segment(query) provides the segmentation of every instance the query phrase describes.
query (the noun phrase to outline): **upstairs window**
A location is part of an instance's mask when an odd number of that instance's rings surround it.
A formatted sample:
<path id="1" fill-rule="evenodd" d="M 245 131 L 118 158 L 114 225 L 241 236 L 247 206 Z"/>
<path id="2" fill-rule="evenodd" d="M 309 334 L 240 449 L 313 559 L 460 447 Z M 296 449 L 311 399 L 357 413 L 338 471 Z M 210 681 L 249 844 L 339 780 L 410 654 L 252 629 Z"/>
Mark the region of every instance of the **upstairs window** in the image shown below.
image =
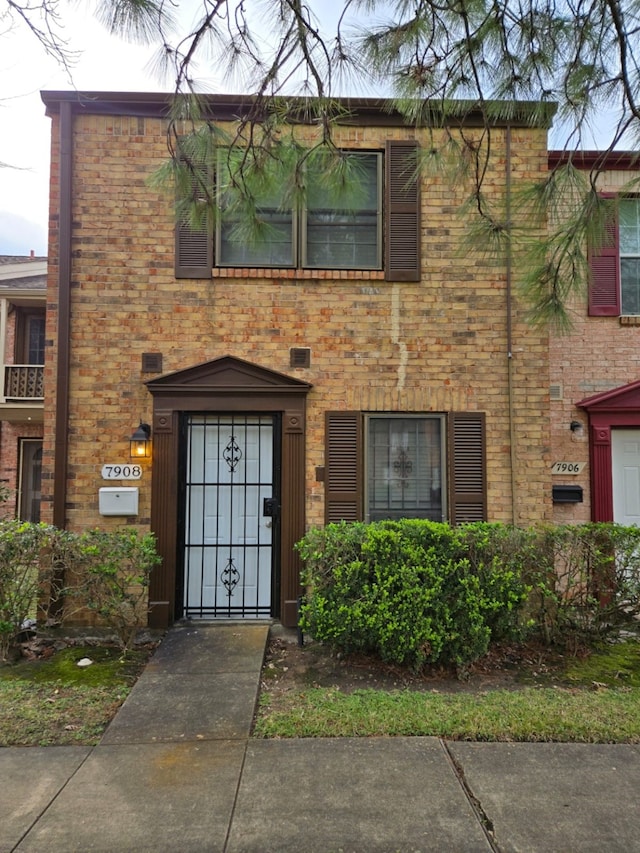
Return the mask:
<path id="1" fill-rule="evenodd" d="M 242 180 L 241 175 L 236 178 L 232 175 L 236 164 L 229 162 L 229 152 L 220 152 L 216 172 L 216 184 L 217 198 L 220 214 L 216 225 L 214 262 L 216 266 L 229 267 L 290 267 L 296 264 L 296 217 L 292 206 L 287 204 L 287 176 L 282 169 L 272 168 L 260 183 L 254 181 L 251 187 L 233 185 L 235 180 Z"/>
<path id="2" fill-rule="evenodd" d="M 347 155 L 351 162 L 345 165 L 351 169 L 351 180 L 343 185 L 337 193 L 328 187 L 322 171 L 318 169 L 309 169 L 307 205 L 302 212 L 302 266 L 312 268 L 347 269 L 381 269 L 382 262 L 382 155 L 378 153 L 356 153 Z"/>
<path id="3" fill-rule="evenodd" d="M 303 169 L 304 191 L 297 198 L 285 169 L 276 165 L 261 183 L 242 188 L 234 184 L 227 154 L 220 155 L 215 178 L 220 215 L 212 228 L 190 229 L 183 220 L 176 228 L 176 278 L 211 278 L 213 267 L 321 269 L 336 270 L 384 270 L 388 281 L 418 281 L 420 277 L 419 252 L 419 186 L 417 178 L 417 146 L 414 140 L 387 141 L 385 152 L 347 151 L 338 161 L 311 157 Z M 326 179 L 329 167 L 335 171 L 330 180 Z"/>
<path id="4" fill-rule="evenodd" d="M 343 269 L 381 269 L 382 157 L 380 153 L 354 152 L 344 154 L 336 166 L 337 174 L 332 178 L 330 161 L 310 161 L 303 172 L 307 191 L 305 201 L 295 205 L 287 201 L 288 175 L 275 168 L 262 185 L 241 190 L 233 185 L 226 156 L 221 157 L 217 172 L 220 214 L 216 230 L 216 265 L 224 267 L 281 267 Z M 243 194 L 247 191 L 254 196 L 247 201 Z"/>
<path id="5" fill-rule="evenodd" d="M 621 294 L 621 314 L 626 315 L 640 315 L 640 200 L 634 199 L 627 199 L 620 202 L 619 215 L 620 282 Z"/>
<path id="6" fill-rule="evenodd" d="M 19 308 L 17 315 L 16 335 L 15 344 L 15 363 L 26 365 L 44 365 L 45 335 L 45 309 L 31 309 Z"/>
<path id="7" fill-rule="evenodd" d="M 640 316 L 640 199 L 631 198 L 621 200 L 618 207 L 617 216 L 608 226 L 601 246 L 590 254 L 589 315 L 594 316 Z"/>

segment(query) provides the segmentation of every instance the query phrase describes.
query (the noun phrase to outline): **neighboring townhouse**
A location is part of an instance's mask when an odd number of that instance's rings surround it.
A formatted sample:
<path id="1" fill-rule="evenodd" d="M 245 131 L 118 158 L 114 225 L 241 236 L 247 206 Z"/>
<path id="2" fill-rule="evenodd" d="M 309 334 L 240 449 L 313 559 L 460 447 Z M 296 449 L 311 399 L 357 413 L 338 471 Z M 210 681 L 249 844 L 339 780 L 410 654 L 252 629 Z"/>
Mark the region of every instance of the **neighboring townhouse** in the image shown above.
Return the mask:
<path id="1" fill-rule="evenodd" d="M 597 175 L 597 189 L 606 197 L 622 196 L 615 221 L 610 224 L 603 245 L 589 251 L 590 280 L 587 292 L 575 295 L 571 304 L 572 330 L 567 334 L 550 336 L 550 375 L 554 489 L 558 499 L 554 504 L 554 518 L 557 522 L 612 521 L 623 524 L 640 524 L 640 197 L 633 194 L 632 182 L 640 177 L 637 153 L 584 151 L 572 160 L 575 166 Z M 567 157 L 561 152 L 549 152 L 549 167 L 554 168 Z"/>
<path id="2" fill-rule="evenodd" d="M 172 197 L 149 187 L 148 176 L 166 159 L 168 96 L 159 94 L 44 92 L 42 96 L 52 123 L 51 228 L 47 305 L 53 337 L 47 353 L 43 493 L 43 519 L 68 528 L 135 526 L 155 533 L 163 562 L 152 578 L 150 624 L 161 628 L 182 617 L 279 617 L 285 625 L 296 625 L 300 564 L 294 545 L 310 526 L 332 521 L 410 516 L 461 522 L 487 519 L 525 526 L 552 520 L 548 336 L 528 324 L 512 278 L 512 258 L 494 260 L 466 246 L 467 222 L 459 212 L 473 185 L 451 184 L 443 171 L 408 180 L 417 149 L 432 149 L 445 135 L 413 128 L 375 99 L 344 102 L 350 113 L 335 128 L 336 145 L 358 159 L 364 182 L 363 202 L 345 218 L 320 188 L 304 210 L 279 211 L 278 239 L 251 246 L 239 240 L 223 215 L 211 233 L 176 228 Z M 493 127 L 485 190 L 494 205 L 508 205 L 511 192 L 547 172 L 547 127 L 524 105 L 522 119 Z M 222 127 L 231 128 L 248 101 L 232 96 L 211 96 L 210 110 Z M 461 129 L 452 118 L 447 133 L 480 139 L 481 117 L 468 115 Z M 301 143 L 316 141 L 319 128 L 299 122 L 293 129 Z"/>
<path id="3" fill-rule="evenodd" d="M 0 396 L 0 482 L 9 492 L 8 499 L 0 505 L 0 515 L 36 522 L 40 520 L 40 504 L 44 399 L 45 312 L 47 276 L 47 258 L 32 256 L 0 256 L 0 351 L 3 355 L 3 369 L 2 392 Z"/>

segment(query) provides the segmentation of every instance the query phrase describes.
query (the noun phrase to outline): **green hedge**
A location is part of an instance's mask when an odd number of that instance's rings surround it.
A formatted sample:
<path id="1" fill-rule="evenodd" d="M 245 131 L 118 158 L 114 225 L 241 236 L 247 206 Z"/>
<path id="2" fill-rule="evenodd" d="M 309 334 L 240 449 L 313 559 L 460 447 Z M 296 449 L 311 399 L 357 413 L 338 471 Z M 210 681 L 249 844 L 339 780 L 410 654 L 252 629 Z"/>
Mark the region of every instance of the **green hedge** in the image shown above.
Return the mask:
<path id="1" fill-rule="evenodd" d="M 565 525 L 522 529 L 501 524 L 477 523 L 454 528 L 445 523 L 413 519 L 370 523 L 341 523 L 310 530 L 297 546 L 304 563 L 303 581 L 309 590 L 301 609 L 300 627 L 304 632 L 345 652 L 360 651 L 379 655 L 383 660 L 419 668 L 428 663 L 454 664 L 461 668 L 484 654 L 491 642 L 519 636 L 525 630 L 536 632 L 546 641 L 574 644 L 600 637 L 640 615 L 640 529 L 610 524 Z"/>
<path id="2" fill-rule="evenodd" d="M 80 534 L 61 530 L 47 524 L 34 524 L 12 519 L 0 520 L 0 660 L 4 660 L 27 619 L 34 618 L 37 609 L 41 617 L 47 617 L 53 609 L 57 619 L 67 618 L 80 610 L 88 609 L 98 614 L 103 623 L 113 630 L 124 651 L 129 647 L 139 629 L 146 625 L 148 609 L 148 589 L 150 573 L 160 560 L 156 552 L 154 536 L 130 530 L 106 532 L 94 530 Z"/>

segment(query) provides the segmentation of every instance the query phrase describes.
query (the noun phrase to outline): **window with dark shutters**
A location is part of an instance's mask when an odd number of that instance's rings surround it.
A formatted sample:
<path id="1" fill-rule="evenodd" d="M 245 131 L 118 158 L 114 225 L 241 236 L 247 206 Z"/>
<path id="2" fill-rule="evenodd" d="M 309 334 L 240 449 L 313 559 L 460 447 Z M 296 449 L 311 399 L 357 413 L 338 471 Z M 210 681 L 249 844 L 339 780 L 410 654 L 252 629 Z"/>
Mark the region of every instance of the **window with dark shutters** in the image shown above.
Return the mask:
<path id="1" fill-rule="evenodd" d="M 450 487 L 450 523 L 455 524 L 482 521 L 487 519 L 486 496 L 485 413 L 450 413 L 449 424 Z"/>
<path id="2" fill-rule="evenodd" d="M 325 452 L 325 522 L 355 521 L 363 519 L 363 485 L 364 479 L 363 414 L 356 411 L 326 412 Z M 453 524 L 487 520 L 486 484 L 485 414 L 463 412 L 449 414 L 449 521 Z"/>
<path id="3" fill-rule="evenodd" d="M 325 523 L 344 521 L 357 521 L 362 519 L 362 502 L 363 498 L 362 481 L 363 459 L 362 436 L 362 417 L 359 411 L 326 412 L 325 426 Z"/>
<path id="4" fill-rule="evenodd" d="M 592 248 L 589 253 L 589 269 L 590 275 L 588 312 L 590 316 L 619 316 L 621 312 L 620 295 L 619 254 L 619 244 L 618 223 L 615 219 L 607 225 L 602 244 L 596 249 Z"/>
<path id="5" fill-rule="evenodd" d="M 384 267 L 386 281 L 420 281 L 420 190 L 417 169 L 417 141 L 403 141 L 386 142 L 384 209 Z M 194 230 L 184 218 L 176 227 L 175 272 L 177 278 L 211 278 L 213 265 L 235 265 L 236 261 L 222 263 L 223 258 L 214 258 L 214 236 L 212 226 Z M 381 231 L 374 223 L 378 213 L 368 210 L 364 213 L 350 212 L 350 219 L 357 219 L 358 234 L 364 229 L 367 233 L 355 240 L 357 258 L 344 259 L 346 249 L 342 247 L 343 258 L 327 260 L 327 269 L 376 269 L 381 267 L 380 247 Z M 302 267 L 317 268 L 319 262 L 309 257 L 309 249 L 306 243 L 311 214 L 307 210 L 298 229 L 298 239 L 304 243 Z M 237 260 L 237 266 L 266 267 L 277 267 L 278 263 L 270 257 L 257 263 L 256 258 Z M 345 224 L 332 222 L 332 231 L 341 236 L 349 230 Z M 376 154 L 354 152 L 354 156 L 368 157 L 373 165 Z M 364 242 L 365 248 L 358 249 L 358 239 Z M 381 170 L 378 165 L 377 174 L 381 180 Z M 376 189 L 371 183 L 370 193 Z M 345 245 L 352 245 L 345 237 Z M 282 266 L 291 266 L 290 262 Z"/>
<path id="6" fill-rule="evenodd" d="M 417 142 L 410 141 L 388 141 L 386 145 L 386 173 L 385 214 L 386 218 L 385 261 L 386 281 L 420 281 L 420 197 L 417 167 Z"/>

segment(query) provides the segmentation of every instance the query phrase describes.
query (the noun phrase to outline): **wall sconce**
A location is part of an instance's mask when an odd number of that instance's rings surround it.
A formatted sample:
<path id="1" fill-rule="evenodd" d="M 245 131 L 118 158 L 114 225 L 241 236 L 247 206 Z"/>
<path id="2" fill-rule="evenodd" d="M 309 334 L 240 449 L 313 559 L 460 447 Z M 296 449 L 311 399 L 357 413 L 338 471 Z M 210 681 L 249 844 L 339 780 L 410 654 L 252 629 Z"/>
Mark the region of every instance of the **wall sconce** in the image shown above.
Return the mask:
<path id="1" fill-rule="evenodd" d="M 151 428 L 149 424 L 141 422 L 131 436 L 130 441 L 130 455 L 132 459 L 151 458 Z"/>
<path id="2" fill-rule="evenodd" d="M 572 437 L 578 438 L 582 438 L 584 435 L 584 427 L 581 422 L 576 420 L 572 420 L 569 427 L 572 433 Z"/>

